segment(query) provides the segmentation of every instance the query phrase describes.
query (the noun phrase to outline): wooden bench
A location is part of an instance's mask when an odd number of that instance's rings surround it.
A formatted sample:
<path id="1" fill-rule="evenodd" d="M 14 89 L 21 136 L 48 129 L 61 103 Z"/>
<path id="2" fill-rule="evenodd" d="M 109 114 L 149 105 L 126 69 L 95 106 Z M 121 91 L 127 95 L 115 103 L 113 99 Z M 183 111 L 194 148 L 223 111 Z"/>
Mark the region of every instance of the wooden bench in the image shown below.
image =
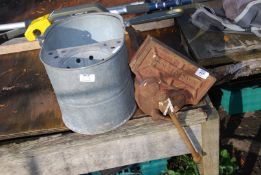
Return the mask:
<path id="1" fill-rule="evenodd" d="M 2 141 L 0 148 L 0 163 L 1 173 L 6 174 L 80 174 L 122 166 L 135 163 L 181 155 L 189 153 L 186 146 L 180 137 L 175 127 L 171 122 L 161 121 L 152 121 L 151 118 L 143 115 L 136 115 L 134 118 L 116 130 L 103 134 L 92 136 L 83 135 L 75 133 L 67 132 L 45 136 L 19 139 L 11 141 Z M 192 140 L 193 144 L 203 156 L 203 160 L 200 167 L 202 174 L 211 175 L 218 175 L 219 163 L 219 119 L 217 111 L 213 107 L 207 98 L 207 105 L 197 108 L 179 112 L 178 116 L 186 131 Z"/>

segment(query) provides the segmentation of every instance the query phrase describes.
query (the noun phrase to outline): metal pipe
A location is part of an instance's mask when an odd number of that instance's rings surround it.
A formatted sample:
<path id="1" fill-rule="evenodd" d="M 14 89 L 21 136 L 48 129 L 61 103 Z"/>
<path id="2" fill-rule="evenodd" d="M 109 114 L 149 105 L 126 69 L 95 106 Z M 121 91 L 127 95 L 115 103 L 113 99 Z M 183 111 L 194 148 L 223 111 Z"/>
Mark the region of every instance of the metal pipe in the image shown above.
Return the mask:
<path id="1" fill-rule="evenodd" d="M 193 3 L 204 2 L 208 0 L 169 0 L 169 1 L 154 3 L 146 3 L 143 1 L 139 1 L 131 3 L 113 7 L 107 8 L 110 13 L 118 14 L 135 13 L 144 13 L 150 11 L 161 9 L 165 9 L 167 8 L 180 6 L 189 4 Z M 0 24 L 0 31 L 5 31 L 9 30 L 22 28 L 26 28 L 26 22 L 16 22 L 18 23 Z"/>
<path id="2" fill-rule="evenodd" d="M 176 7 L 184 5 L 191 4 L 195 2 L 203 2 L 207 0 L 186 0 L 170 0 L 168 1 L 161 2 L 153 3 L 155 2 L 149 3 L 145 3 L 139 2 L 113 7 L 111 9 L 107 9 L 112 13 L 122 14 L 133 13 L 143 13 L 156 10 L 165 9 L 172 7 Z"/>
<path id="3" fill-rule="evenodd" d="M 147 4 L 149 5 L 149 11 L 151 11 L 161 9 L 165 9 L 167 8 L 180 6 L 190 4 L 192 3 L 192 0 L 170 0 L 172 1 L 161 2 L 155 3 L 151 3 Z"/>
<path id="4" fill-rule="evenodd" d="M 16 29 L 23 28 L 27 27 L 26 26 L 25 22 L 16 22 L 18 23 L 14 23 L 2 24 L 0 26 L 0 31 L 4 31 Z"/>
<path id="5" fill-rule="evenodd" d="M 140 5 L 146 3 L 143 1 L 138 1 L 136 2 L 129 3 L 127 4 L 123 4 L 118 6 L 108 7 L 107 9 L 110 13 L 119 14 L 126 14 L 127 12 L 127 8 L 125 7 L 132 5 Z"/>

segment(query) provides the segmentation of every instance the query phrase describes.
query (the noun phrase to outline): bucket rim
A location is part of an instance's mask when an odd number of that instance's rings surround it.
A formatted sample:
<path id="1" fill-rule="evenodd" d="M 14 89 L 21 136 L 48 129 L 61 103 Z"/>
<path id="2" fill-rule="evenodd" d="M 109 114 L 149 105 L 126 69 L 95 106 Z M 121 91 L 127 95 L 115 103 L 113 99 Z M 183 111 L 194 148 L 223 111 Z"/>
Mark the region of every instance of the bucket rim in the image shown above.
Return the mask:
<path id="1" fill-rule="evenodd" d="M 125 41 L 125 32 L 124 34 L 125 28 L 124 21 L 121 15 L 117 14 L 113 14 L 108 12 L 98 12 L 96 13 L 81 14 L 77 15 L 68 17 L 60 20 L 51 25 L 46 31 L 40 42 L 41 48 L 39 54 L 40 61 L 46 66 L 57 69 L 65 71 L 82 70 L 89 68 L 95 67 L 108 61 L 112 59 L 116 55 L 124 49 L 126 44 Z M 82 67 L 77 68 L 73 68 L 67 69 L 69 68 L 64 68 L 53 66 L 44 62 L 42 58 L 42 53 L 45 48 L 44 47 L 44 41 L 45 39 L 55 26 L 63 24 L 71 21 L 72 20 L 77 19 L 77 17 L 92 16 L 98 16 L 96 15 L 106 16 L 110 16 L 116 18 L 121 22 L 123 31 L 122 35 L 123 36 L 119 39 L 122 40 L 122 43 L 119 49 L 111 55 L 105 59 L 100 61 L 97 63 Z M 127 56 L 128 58 L 128 53 Z M 82 44 L 81 46 L 83 46 Z"/>

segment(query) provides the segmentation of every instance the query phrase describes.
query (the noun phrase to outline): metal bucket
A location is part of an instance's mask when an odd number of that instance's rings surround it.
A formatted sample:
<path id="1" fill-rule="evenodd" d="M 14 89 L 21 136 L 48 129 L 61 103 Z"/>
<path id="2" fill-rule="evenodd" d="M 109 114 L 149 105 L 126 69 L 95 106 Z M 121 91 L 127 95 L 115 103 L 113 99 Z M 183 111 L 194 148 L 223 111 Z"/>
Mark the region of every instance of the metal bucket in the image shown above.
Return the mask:
<path id="1" fill-rule="evenodd" d="M 124 40 L 124 27 L 122 18 L 118 15 L 106 13 L 91 13 L 70 17 L 64 20 L 57 22 L 50 27 L 46 33 L 43 42 L 40 57 L 44 65 L 53 87 L 61 109 L 63 121 L 67 127 L 76 132 L 86 134 L 97 134 L 109 131 L 125 123 L 133 114 L 136 108 L 133 84 L 128 63 L 127 51 Z"/>

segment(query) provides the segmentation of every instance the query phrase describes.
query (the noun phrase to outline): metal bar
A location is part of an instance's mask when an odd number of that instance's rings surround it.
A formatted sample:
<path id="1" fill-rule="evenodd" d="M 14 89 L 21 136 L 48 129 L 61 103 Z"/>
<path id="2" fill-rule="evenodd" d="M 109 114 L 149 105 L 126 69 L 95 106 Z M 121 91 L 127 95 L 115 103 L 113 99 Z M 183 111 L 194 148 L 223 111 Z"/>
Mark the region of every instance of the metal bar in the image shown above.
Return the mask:
<path id="1" fill-rule="evenodd" d="M 169 116 L 170 116 L 172 122 L 173 122 L 177 129 L 179 133 L 179 134 L 185 143 L 187 147 L 191 153 L 193 160 L 197 163 L 199 163 L 200 162 L 202 158 L 200 154 L 196 151 L 190 139 L 186 133 L 184 129 L 181 125 L 178 119 L 177 118 L 175 113 L 171 112 L 169 112 Z"/>
<path id="2" fill-rule="evenodd" d="M 119 14 L 134 13 L 142 13 L 154 10 L 161 9 L 165 9 L 170 7 L 174 7 L 187 4 L 192 3 L 192 0 L 181 0 L 175 1 L 177 0 L 173 1 L 164 2 L 154 3 L 144 3 L 144 1 L 139 1 L 132 3 L 124 5 L 108 8 L 108 11 L 111 13 Z M 1 24 L 0 27 L 0 31 L 5 31 L 20 28 L 25 28 L 26 26 L 26 22 L 16 22 L 18 23 Z M 75 6 L 77 7 L 73 7 L 67 8 L 71 10 L 74 8 L 78 8 L 82 6 Z M 65 13 L 64 11 L 61 12 Z M 81 7 L 80 10 L 82 9 Z"/>
<path id="3" fill-rule="evenodd" d="M 155 21 L 164 20 L 164 19 L 168 19 L 180 16 L 183 12 L 183 10 L 178 8 L 179 9 L 168 10 L 157 12 L 140 16 L 133 18 L 127 21 L 125 21 L 125 26 L 127 26 L 139 24 Z"/>
<path id="4" fill-rule="evenodd" d="M 25 22 L 18 22 L 16 23 L 1 24 L 0 27 L 0 31 L 5 31 L 14 29 L 25 28 L 26 26 Z"/>

